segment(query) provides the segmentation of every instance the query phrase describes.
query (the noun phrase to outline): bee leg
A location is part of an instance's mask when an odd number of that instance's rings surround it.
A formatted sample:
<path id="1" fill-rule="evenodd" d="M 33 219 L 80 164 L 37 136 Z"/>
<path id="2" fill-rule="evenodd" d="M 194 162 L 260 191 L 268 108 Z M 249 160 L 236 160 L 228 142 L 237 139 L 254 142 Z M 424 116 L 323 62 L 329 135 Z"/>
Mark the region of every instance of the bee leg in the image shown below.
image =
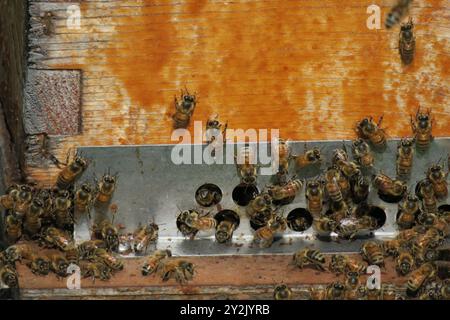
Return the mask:
<path id="1" fill-rule="evenodd" d="M 381 115 L 379 118 L 377 125 L 379 128 L 381 126 L 384 116 L 385 115 Z"/>
<path id="2" fill-rule="evenodd" d="M 416 133 L 417 130 L 415 122 L 412 116 L 410 116 L 410 121 L 413 133 Z"/>

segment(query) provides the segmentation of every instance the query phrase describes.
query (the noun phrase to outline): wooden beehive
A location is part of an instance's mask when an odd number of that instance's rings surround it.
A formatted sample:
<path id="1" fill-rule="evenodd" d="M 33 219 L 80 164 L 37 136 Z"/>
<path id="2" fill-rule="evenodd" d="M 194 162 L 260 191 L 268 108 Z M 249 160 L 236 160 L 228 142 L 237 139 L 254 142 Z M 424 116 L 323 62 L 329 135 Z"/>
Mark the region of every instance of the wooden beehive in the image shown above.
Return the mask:
<path id="1" fill-rule="evenodd" d="M 279 128 L 284 139 L 299 140 L 344 139 L 353 138 L 355 122 L 366 115 L 385 116 L 384 124 L 391 138 L 412 135 L 408 117 L 420 106 L 433 109 L 436 136 L 450 136 L 450 79 L 449 4 L 447 0 L 415 0 L 410 15 L 415 18 L 417 50 L 413 65 L 403 67 L 398 54 L 398 27 L 391 30 L 369 30 L 366 25 L 368 6 L 375 4 L 381 7 L 383 20 L 395 0 L 336 0 L 314 1 L 268 0 L 233 1 L 191 0 L 57 1 L 0 1 L 2 58 L 4 73 L 0 75 L 0 94 L 21 175 L 29 181 L 44 186 L 53 184 L 58 170 L 47 158 L 47 150 L 63 160 L 69 148 L 91 145 L 117 145 L 171 143 L 173 98 L 184 86 L 198 93 L 199 101 L 192 120 L 205 120 L 211 113 L 218 113 L 233 128 Z M 80 9 L 80 29 L 67 23 L 76 8 Z"/>

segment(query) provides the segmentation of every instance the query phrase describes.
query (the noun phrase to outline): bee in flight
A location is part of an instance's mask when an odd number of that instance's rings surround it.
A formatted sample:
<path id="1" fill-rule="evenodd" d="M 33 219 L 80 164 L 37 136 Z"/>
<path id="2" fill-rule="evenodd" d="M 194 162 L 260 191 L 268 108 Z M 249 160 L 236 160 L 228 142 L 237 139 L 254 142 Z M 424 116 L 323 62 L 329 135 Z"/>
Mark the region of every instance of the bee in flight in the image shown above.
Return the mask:
<path id="1" fill-rule="evenodd" d="M 397 4 L 391 9 L 387 16 L 385 23 L 385 28 L 389 29 L 398 24 L 402 19 L 402 18 L 406 16 L 413 1 L 414 0 L 398 0 Z"/>

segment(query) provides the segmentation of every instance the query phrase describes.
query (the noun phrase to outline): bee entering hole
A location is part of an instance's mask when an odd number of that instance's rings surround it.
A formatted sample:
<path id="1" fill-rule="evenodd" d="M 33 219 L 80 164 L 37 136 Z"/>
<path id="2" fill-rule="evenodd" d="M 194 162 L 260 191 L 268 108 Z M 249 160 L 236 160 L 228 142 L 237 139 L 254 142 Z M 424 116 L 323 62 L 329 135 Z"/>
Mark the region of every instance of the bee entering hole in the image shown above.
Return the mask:
<path id="1" fill-rule="evenodd" d="M 222 192 L 220 188 L 216 185 L 208 183 L 199 187 L 196 192 L 195 195 L 196 202 L 201 206 L 205 207 L 209 207 L 218 204 L 222 199 Z"/>
<path id="2" fill-rule="evenodd" d="M 287 223 L 289 228 L 294 231 L 301 232 L 302 232 L 308 229 L 312 226 L 313 221 L 313 217 L 312 216 L 306 209 L 302 208 L 298 208 L 293 210 L 288 214 L 287 219 Z"/>
<path id="3" fill-rule="evenodd" d="M 232 193 L 232 198 L 235 203 L 240 206 L 247 206 L 250 202 L 252 200 L 259 194 L 259 191 L 256 185 L 250 184 L 246 184 L 242 183 L 235 187 Z"/>
<path id="4" fill-rule="evenodd" d="M 381 192 L 378 192 L 378 194 L 379 198 L 385 202 L 390 203 L 397 203 L 401 201 L 404 197 L 405 192 L 400 193 L 402 194 L 396 195 L 391 195 L 385 194 Z"/>
<path id="5" fill-rule="evenodd" d="M 182 234 L 183 236 L 187 237 L 191 237 L 195 236 L 198 232 L 198 229 L 196 229 L 190 226 L 186 223 L 186 221 L 194 212 L 194 210 L 187 210 L 180 212 L 180 213 L 177 218 L 176 223 L 178 229 Z"/>
<path id="6" fill-rule="evenodd" d="M 382 208 L 375 206 L 371 206 L 369 210 L 367 215 L 376 219 L 377 223 L 377 229 L 381 228 L 386 222 L 387 217 L 385 212 Z"/>
<path id="7" fill-rule="evenodd" d="M 221 243 L 225 243 L 231 240 L 233 235 L 234 230 L 238 227 L 240 223 L 240 219 L 239 215 L 235 212 L 231 210 L 223 210 L 218 212 L 214 217 L 217 222 L 217 225 L 215 235 L 217 242 Z"/>

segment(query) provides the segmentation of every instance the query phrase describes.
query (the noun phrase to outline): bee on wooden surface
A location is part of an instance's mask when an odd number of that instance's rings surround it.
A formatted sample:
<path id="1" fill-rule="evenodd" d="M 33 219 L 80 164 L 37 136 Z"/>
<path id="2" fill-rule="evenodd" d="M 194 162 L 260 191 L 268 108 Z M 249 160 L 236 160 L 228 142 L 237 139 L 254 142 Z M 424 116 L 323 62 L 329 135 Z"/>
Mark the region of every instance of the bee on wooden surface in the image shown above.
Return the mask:
<path id="1" fill-rule="evenodd" d="M 386 18 L 385 25 L 385 26 L 388 30 L 397 24 L 405 17 L 409 10 L 410 6 L 413 1 L 414 0 L 398 0 L 396 5 L 391 9 Z"/>
<path id="2" fill-rule="evenodd" d="M 356 272 L 350 272 L 352 271 L 346 273 L 345 285 L 346 289 L 346 290 L 350 290 L 355 289 L 360 286 L 360 282 L 359 278 L 360 274 Z"/>
<path id="3" fill-rule="evenodd" d="M 218 243 L 225 243 L 230 240 L 232 239 L 233 233 L 236 227 L 236 224 L 231 221 L 226 220 L 222 220 L 217 226 L 215 234 L 215 237 Z"/>
<path id="4" fill-rule="evenodd" d="M 367 200 L 370 190 L 370 180 L 360 172 L 360 173 L 354 176 L 352 180 L 351 187 L 351 197 L 354 203 L 357 204 Z"/>
<path id="5" fill-rule="evenodd" d="M 92 278 L 93 282 L 95 282 L 95 279 L 99 279 L 103 281 L 109 280 L 112 276 L 112 272 L 110 268 L 101 262 L 99 261 L 80 261 L 79 266 L 81 270 L 81 276 L 84 278 L 88 278 L 88 277 Z"/>
<path id="6" fill-rule="evenodd" d="M 54 208 L 53 212 L 55 220 L 55 224 L 58 228 L 65 229 L 70 229 L 73 224 L 73 217 L 71 212 L 70 212 L 72 205 L 71 195 L 69 191 L 61 189 L 59 190 L 55 190 Z"/>
<path id="7" fill-rule="evenodd" d="M 23 225 L 25 233 L 32 238 L 36 236 L 39 232 L 41 228 L 41 216 L 43 215 L 44 209 L 44 204 L 37 198 L 33 200 L 25 217 Z"/>
<path id="8" fill-rule="evenodd" d="M 381 124 L 384 116 L 381 116 L 378 121 L 378 123 L 375 123 L 372 117 L 365 118 L 358 123 L 357 128 L 357 132 L 359 137 L 366 140 L 370 141 L 374 147 L 380 150 L 384 150 L 386 147 L 386 135 L 385 130 L 381 128 Z"/>
<path id="9" fill-rule="evenodd" d="M 444 239 L 440 233 L 435 229 L 429 229 L 424 233 L 415 238 L 412 244 L 412 252 L 416 260 L 420 263 L 422 262 L 435 260 L 438 254 L 435 248 L 442 244 Z"/>
<path id="10" fill-rule="evenodd" d="M 400 140 L 397 147 L 397 158 L 396 162 L 397 168 L 397 176 L 406 176 L 410 175 L 413 164 L 414 149 L 413 148 L 414 139 L 409 139 L 405 138 Z"/>
<path id="11" fill-rule="evenodd" d="M 354 272 L 360 275 L 365 274 L 367 267 L 364 263 L 356 259 L 346 255 L 338 254 L 334 254 L 331 258 L 329 266 L 330 271 L 334 272 L 338 274 L 350 272 Z"/>
<path id="12" fill-rule="evenodd" d="M 84 183 L 76 190 L 74 200 L 75 210 L 78 212 L 83 213 L 87 213 L 90 220 L 91 216 L 90 211 L 93 205 L 96 198 L 96 190 L 88 183 Z"/>
<path id="13" fill-rule="evenodd" d="M 420 292 L 419 296 L 419 300 L 448 300 L 449 298 L 450 289 L 448 285 L 448 281 L 442 281 L 435 278 L 432 278 L 423 285 L 419 292 Z"/>
<path id="14" fill-rule="evenodd" d="M 313 223 L 313 227 L 316 232 L 321 236 L 328 235 L 332 232 L 335 232 L 337 227 L 338 227 L 338 223 L 334 220 L 328 217 L 324 216 L 322 217 L 314 218 Z"/>
<path id="15" fill-rule="evenodd" d="M 378 243 L 374 241 L 367 241 L 362 245 L 361 250 L 361 255 L 365 261 L 366 261 L 371 265 L 376 265 L 380 267 L 384 267 L 384 258 L 382 246 Z"/>
<path id="16" fill-rule="evenodd" d="M 415 223 L 417 216 L 420 211 L 420 200 L 413 194 L 409 193 L 405 198 L 399 205 L 399 213 L 397 217 L 397 223 L 400 229 L 408 229 L 412 227 Z"/>
<path id="17" fill-rule="evenodd" d="M 159 263 L 164 259 L 169 258 L 173 255 L 172 254 L 170 250 L 157 250 L 145 260 L 145 262 L 142 267 L 141 271 L 143 276 L 146 276 L 154 273 L 157 271 Z"/>
<path id="18" fill-rule="evenodd" d="M 373 167 L 374 163 L 374 156 L 370 148 L 370 146 L 362 139 L 361 138 L 354 140 L 352 143 L 352 148 L 353 158 L 356 160 L 359 165 L 365 168 L 369 168 Z"/>
<path id="19" fill-rule="evenodd" d="M 410 242 L 421 234 L 425 233 L 426 230 L 421 226 L 416 226 L 411 229 L 407 229 L 399 231 L 397 235 L 397 239 L 406 242 Z"/>
<path id="20" fill-rule="evenodd" d="M 350 288 L 350 290 L 346 284 L 345 296 L 345 300 L 366 300 L 367 296 L 367 290 L 366 286 L 362 285 L 357 286 L 354 288 Z"/>
<path id="21" fill-rule="evenodd" d="M 407 190 L 407 184 L 399 180 L 390 178 L 390 177 L 382 173 L 373 176 L 373 182 L 374 186 L 378 189 L 379 194 L 382 199 L 388 202 L 395 202 L 401 199 L 404 195 Z"/>
<path id="22" fill-rule="evenodd" d="M 196 95 L 191 95 L 186 88 L 185 90 L 181 90 L 181 94 L 180 98 L 180 102 L 175 95 L 174 102 L 175 112 L 172 116 L 173 121 L 173 125 L 175 129 L 183 128 L 187 128 L 189 124 L 192 115 L 195 109 L 197 101 Z"/>
<path id="23" fill-rule="evenodd" d="M 402 250 L 399 254 L 395 261 L 396 263 L 396 270 L 400 275 L 404 276 L 410 273 L 412 270 L 415 264 L 415 260 L 411 253 L 410 252 L 406 250 Z"/>
<path id="24" fill-rule="evenodd" d="M 222 141 L 225 142 L 225 136 L 228 125 L 227 123 L 224 124 L 220 122 L 218 114 L 212 114 L 208 119 L 206 123 L 206 132 L 205 134 L 207 143 L 210 144 L 215 144 L 217 140 L 216 140 L 218 135 L 222 133 Z"/>
<path id="25" fill-rule="evenodd" d="M 7 248 L 1 253 L 1 255 L 0 264 L 2 260 L 5 263 L 9 264 L 13 264 L 17 261 L 22 261 L 20 260 L 24 259 L 30 255 L 32 251 L 32 248 L 27 244 L 14 244 L 16 245 L 12 245 Z"/>
<path id="26" fill-rule="evenodd" d="M 277 185 L 273 186 L 268 189 L 268 192 L 272 199 L 276 201 L 280 201 L 288 199 L 293 199 L 301 190 L 303 186 L 303 182 L 299 179 L 293 179 L 295 180 L 291 180 L 286 184 L 282 186 Z"/>
<path id="27" fill-rule="evenodd" d="M 296 252 L 293 256 L 293 261 L 294 265 L 300 268 L 305 268 L 303 267 L 311 266 L 321 271 L 326 271 L 325 262 L 326 264 L 325 257 L 320 251 L 313 249 L 306 248 Z"/>
<path id="28" fill-rule="evenodd" d="M 433 214 L 438 212 L 437 201 L 432 183 L 428 180 L 427 180 L 420 182 L 419 190 L 419 194 L 422 198 L 422 205 L 424 213 Z"/>
<path id="29" fill-rule="evenodd" d="M 345 296 L 345 285 L 338 281 L 332 283 L 327 286 L 326 291 L 326 299 L 329 300 L 344 300 Z"/>
<path id="30" fill-rule="evenodd" d="M 0 264 L 0 276 L 1 282 L 2 282 L 7 286 L 11 288 L 16 288 L 19 286 L 18 281 L 18 275 L 16 270 L 13 265 L 8 264 L 4 264 L 4 265 Z"/>
<path id="31" fill-rule="evenodd" d="M 110 169 L 108 169 L 108 173 L 104 174 L 100 181 L 97 184 L 97 190 L 98 190 L 97 194 L 96 201 L 100 203 L 108 203 L 111 199 L 114 192 L 116 188 L 118 177 L 118 173 L 117 173 L 113 175 L 110 174 Z"/>
<path id="32" fill-rule="evenodd" d="M 401 28 L 399 36 L 399 51 L 401 59 L 403 64 L 407 65 L 411 64 L 414 58 L 415 50 L 415 37 L 413 32 L 414 26 L 413 20 L 410 18 L 408 22 L 401 25 Z"/>
<path id="33" fill-rule="evenodd" d="M 96 249 L 101 248 L 105 249 L 106 247 L 106 243 L 102 240 L 89 240 L 81 243 L 77 246 L 78 254 L 80 259 L 85 259 L 90 260 L 88 259 L 93 259 L 95 254 Z"/>
<path id="34" fill-rule="evenodd" d="M 69 265 L 69 262 L 64 254 L 58 252 L 54 252 L 47 255 L 50 261 L 50 268 L 57 276 L 62 277 L 66 277 L 67 275 L 67 269 Z"/>
<path id="35" fill-rule="evenodd" d="M 299 169 L 303 169 L 310 166 L 319 164 L 323 161 L 323 157 L 319 148 L 314 147 L 313 149 L 308 150 L 305 142 L 305 146 L 304 148 L 305 150 L 304 154 L 294 156 L 296 167 Z"/>
<path id="36" fill-rule="evenodd" d="M 407 288 L 406 292 L 407 296 L 411 297 L 415 297 L 424 284 L 430 279 L 435 276 L 436 272 L 436 266 L 432 263 L 425 263 L 415 270 L 411 272 L 407 282 Z"/>
<path id="37" fill-rule="evenodd" d="M 392 239 L 390 240 L 386 240 L 382 243 L 383 247 L 384 256 L 386 256 L 397 257 L 404 246 L 405 242 L 401 240 L 397 239 Z"/>
<path id="38" fill-rule="evenodd" d="M 119 245 L 119 235 L 118 230 L 109 220 L 105 219 L 98 224 L 98 226 L 95 226 L 94 229 L 95 230 L 97 235 L 99 235 L 99 238 L 104 240 L 106 245 L 108 249 L 112 251 L 116 251 Z"/>
<path id="39" fill-rule="evenodd" d="M 241 183 L 252 185 L 256 184 L 257 174 L 257 166 L 255 163 L 255 155 L 253 151 L 250 147 L 241 147 L 239 157 L 236 157 L 236 164 L 238 175 L 241 179 Z"/>
<path id="40" fill-rule="evenodd" d="M 186 218 L 184 222 L 185 222 L 187 226 L 200 231 L 205 231 L 215 229 L 217 224 L 217 220 L 211 217 L 207 216 L 201 216 L 195 211 L 191 211 L 189 215 Z"/>
<path id="41" fill-rule="evenodd" d="M 73 241 L 65 231 L 58 229 L 54 227 L 47 227 L 41 234 L 41 243 L 47 246 L 48 247 L 54 247 L 59 249 L 63 251 L 65 251 L 70 248 L 73 244 Z"/>
<path id="42" fill-rule="evenodd" d="M 195 272 L 195 268 L 193 264 L 187 261 L 183 260 L 179 260 L 163 259 L 160 263 L 158 267 L 157 272 L 161 277 L 163 281 L 167 281 L 172 278 L 176 280 L 176 282 L 180 284 L 184 284 L 188 281 L 193 279 L 193 276 Z"/>
<path id="43" fill-rule="evenodd" d="M 7 216 L 5 220 L 5 224 L 6 238 L 9 243 L 14 243 L 18 241 L 21 238 L 22 234 L 22 221 L 16 214 L 12 213 Z"/>
<path id="44" fill-rule="evenodd" d="M 324 194 L 322 183 L 317 179 L 315 180 L 311 180 L 307 182 L 306 187 L 305 195 L 307 203 L 307 210 L 315 217 L 320 217 L 323 206 L 323 202 Z"/>
<path id="45" fill-rule="evenodd" d="M 274 290 L 273 296 L 274 300 L 290 300 L 292 297 L 292 291 L 287 285 L 283 284 L 279 285 L 277 285 Z"/>
<path id="46" fill-rule="evenodd" d="M 385 300 L 390 301 L 399 299 L 398 298 L 398 294 L 396 293 L 396 289 L 395 285 L 386 283 L 385 283 L 381 285 L 380 298 L 381 300 Z"/>
<path id="47" fill-rule="evenodd" d="M 140 226 L 135 232 L 133 238 L 133 249 L 134 251 L 139 253 L 144 252 L 146 252 L 148 246 L 151 242 L 155 242 L 157 240 L 159 228 L 157 224 L 153 223 L 150 223 L 144 226 Z"/>
<path id="48" fill-rule="evenodd" d="M 20 185 L 19 191 L 17 195 L 17 198 L 14 205 L 14 211 L 22 216 L 24 216 L 27 212 L 32 202 L 33 198 L 33 193 L 34 191 L 32 187 L 28 185 Z"/>
<path id="49" fill-rule="evenodd" d="M 94 260 L 99 261 L 106 265 L 109 268 L 114 271 L 118 271 L 123 270 L 124 264 L 123 266 L 123 261 L 118 258 L 113 254 L 109 253 L 109 252 L 102 248 L 97 248 L 94 253 Z"/>
<path id="50" fill-rule="evenodd" d="M 0 205 L 4 208 L 8 210 L 14 209 L 15 205 L 16 201 L 17 202 L 20 190 L 20 186 L 16 184 L 14 184 L 9 187 L 6 191 L 5 195 L 0 196 Z"/>
<path id="51" fill-rule="evenodd" d="M 280 216 L 274 214 L 274 215 L 267 223 L 267 225 L 256 230 L 254 234 L 254 239 L 259 242 L 261 248 L 267 248 L 271 246 L 273 242 L 275 233 L 284 232 L 287 228 L 287 223 L 286 219 Z"/>
<path id="52" fill-rule="evenodd" d="M 415 140 L 417 149 L 421 152 L 426 151 L 429 147 L 430 144 L 433 139 L 432 133 L 433 121 L 431 118 L 431 109 L 429 109 L 425 112 L 422 112 L 419 106 L 414 119 L 411 115 L 411 125 Z"/>
<path id="53" fill-rule="evenodd" d="M 36 196 L 36 198 L 40 200 L 43 204 L 43 212 L 41 216 L 42 224 L 44 225 L 48 225 L 52 223 L 54 218 L 53 215 L 53 196 L 50 190 L 46 189 L 41 189 Z"/>
<path id="54" fill-rule="evenodd" d="M 426 174 L 427 178 L 431 183 L 433 187 L 435 195 L 437 199 L 443 199 L 447 197 L 448 193 L 447 181 L 446 180 L 448 176 L 448 172 L 444 172 L 443 168 L 442 166 L 438 164 L 434 164 L 429 168 L 428 169 Z"/>
<path id="55" fill-rule="evenodd" d="M 75 181 L 82 175 L 87 168 L 89 164 L 87 160 L 80 154 L 77 151 L 74 156 L 70 160 L 70 150 L 67 156 L 66 163 L 62 163 L 57 159 L 53 156 L 52 158 L 56 165 L 60 168 L 62 167 L 62 169 L 58 175 L 56 185 L 60 189 L 65 190 L 72 186 Z"/>
<path id="56" fill-rule="evenodd" d="M 30 252 L 26 257 L 27 263 L 25 264 L 29 267 L 33 274 L 40 275 L 48 275 L 50 271 L 50 261 L 46 256 L 40 255 L 34 252 Z"/>
<path id="57" fill-rule="evenodd" d="M 68 260 L 69 264 L 78 264 L 79 260 L 79 253 L 78 248 L 75 244 L 71 244 L 65 248 L 64 253 L 67 260 Z"/>

